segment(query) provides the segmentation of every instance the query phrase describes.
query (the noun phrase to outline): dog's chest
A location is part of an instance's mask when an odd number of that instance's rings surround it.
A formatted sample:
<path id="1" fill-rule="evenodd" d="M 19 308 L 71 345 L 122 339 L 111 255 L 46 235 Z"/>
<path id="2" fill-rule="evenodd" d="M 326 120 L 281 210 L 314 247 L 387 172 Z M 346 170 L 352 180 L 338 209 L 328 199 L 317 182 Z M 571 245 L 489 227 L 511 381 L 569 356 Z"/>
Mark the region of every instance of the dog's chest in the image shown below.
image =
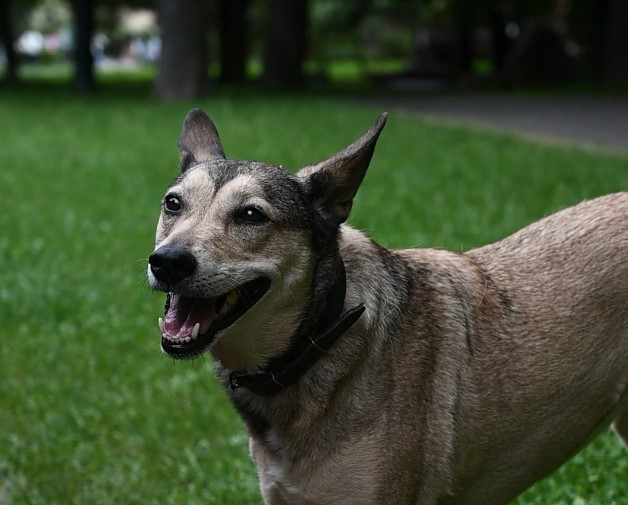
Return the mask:
<path id="1" fill-rule="evenodd" d="M 376 490 L 378 486 L 378 452 L 369 436 L 331 451 L 320 451 L 320 448 L 304 448 L 300 456 L 295 460 L 280 456 L 281 451 L 272 454 L 254 441 L 251 442 L 251 452 L 257 467 L 266 503 L 270 504 L 301 505 L 332 503 L 339 505 L 358 503 L 376 503 Z"/>

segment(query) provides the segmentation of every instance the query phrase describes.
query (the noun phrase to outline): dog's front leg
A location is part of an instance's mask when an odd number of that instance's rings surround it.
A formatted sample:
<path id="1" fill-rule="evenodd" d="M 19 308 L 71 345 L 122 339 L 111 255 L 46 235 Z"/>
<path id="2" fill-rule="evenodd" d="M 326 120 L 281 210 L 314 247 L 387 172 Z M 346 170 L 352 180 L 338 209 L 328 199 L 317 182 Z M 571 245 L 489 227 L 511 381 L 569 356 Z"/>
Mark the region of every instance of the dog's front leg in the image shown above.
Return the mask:
<path id="1" fill-rule="evenodd" d="M 264 456 L 264 453 L 258 448 L 254 438 L 250 438 L 249 443 L 249 448 L 250 454 L 257 468 L 261 495 L 265 505 L 290 505 L 284 498 L 280 488 L 273 480 L 266 470 L 269 463 Z"/>
<path id="2" fill-rule="evenodd" d="M 289 505 L 283 498 L 282 494 L 279 488 L 276 484 L 266 482 L 265 484 L 260 478 L 260 486 L 261 492 L 265 505 Z"/>

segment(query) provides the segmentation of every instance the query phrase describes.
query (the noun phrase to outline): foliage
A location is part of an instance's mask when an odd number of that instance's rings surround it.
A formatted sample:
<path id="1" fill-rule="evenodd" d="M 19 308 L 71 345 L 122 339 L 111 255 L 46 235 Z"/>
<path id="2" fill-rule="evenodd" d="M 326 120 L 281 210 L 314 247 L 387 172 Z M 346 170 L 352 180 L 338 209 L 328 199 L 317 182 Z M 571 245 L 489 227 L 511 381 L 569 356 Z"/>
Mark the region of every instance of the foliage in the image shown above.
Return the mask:
<path id="1" fill-rule="evenodd" d="M 319 0 L 311 2 L 311 38 L 312 58 L 323 61 L 352 58 L 359 61 L 372 61 L 380 59 L 407 57 L 413 45 L 414 33 L 418 24 L 418 10 L 416 2 L 385 0 L 353 0 L 346 2 L 335 0 Z"/>
<path id="2" fill-rule="evenodd" d="M 69 3 L 61 0 L 41 0 L 33 10 L 29 12 L 28 21 L 28 26 L 33 29 L 43 33 L 51 33 L 70 26 L 72 22 L 72 13 Z"/>
<path id="3" fill-rule="evenodd" d="M 256 476 L 248 456 L 245 432 L 214 378 L 210 359 L 177 364 L 159 355 L 157 320 L 164 298 L 150 292 L 143 281 L 161 194 L 177 172 L 176 138 L 184 113 L 193 106 L 203 106 L 216 120 L 229 157 L 261 159 L 293 168 L 325 157 L 361 134 L 380 111 L 349 104 L 342 98 L 221 95 L 199 102 L 155 103 L 133 88 L 98 92 L 92 99 L 77 99 L 49 85 L 5 92 L 0 113 L 3 147 L 0 151 L 0 184 L 5 190 L 5 204 L 0 217 L 0 310 L 3 340 L 0 356 L 0 502 L 15 505 L 110 503 L 138 504 L 260 504 Z M 628 188 L 628 158 L 563 147 L 547 147 L 511 137 L 433 123 L 397 111 L 391 115 L 354 210 L 352 222 L 389 246 L 437 246 L 463 250 L 501 237 L 537 218 L 592 195 Z M 614 438 L 605 435 L 551 479 L 542 483 L 515 504 L 619 505 L 628 492 L 626 456 Z"/>

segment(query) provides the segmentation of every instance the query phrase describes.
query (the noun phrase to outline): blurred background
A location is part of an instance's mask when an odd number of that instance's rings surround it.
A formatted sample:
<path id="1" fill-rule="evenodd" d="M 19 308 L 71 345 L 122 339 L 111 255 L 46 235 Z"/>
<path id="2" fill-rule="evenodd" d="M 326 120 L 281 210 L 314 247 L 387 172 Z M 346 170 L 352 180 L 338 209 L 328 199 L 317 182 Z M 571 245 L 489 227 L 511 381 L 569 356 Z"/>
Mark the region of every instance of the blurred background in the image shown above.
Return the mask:
<path id="1" fill-rule="evenodd" d="M 139 0 L 0 0 L 0 70 L 6 81 L 42 77 L 66 80 L 77 90 L 88 91 L 98 84 L 100 76 L 115 72 L 141 72 L 154 83 L 154 92 L 160 98 L 187 98 L 211 92 L 212 87 L 250 82 L 281 90 L 344 84 L 367 85 L 390 90 L 476 89 L 575 84 L 594 86 L 628 84 L 628 2 L 621 0 Z"/>
<path id="2" fill-rule="evenodd" d="M 598 195 L 628 189 L 628 0 L 0 0 L 0 187 L 3 197 L 0 215 L 0 505 L 133 504 L 260 505 L 260 495 L 244 428 L 214 377 L 211 358 L 179 363 L 160 356 L 157 317 L 163 314 L 164 294 L 151 292 L 144 279 L 163 192 L 178 173 L 177 137 L 186 112 L 201 106 L 216 123 L 229 159 L 259 159 L 294 170 L 330 156 L 362 134 L 384 109 L 391 113 L 349 220 L 386 247 L 440 247 L 461 251 L 497 240 L 554 211 Z M 521 505 L 627 505 L 628 456 L 610 429 L 562 468 L 512 503 Z M 560 396 L 560 384 L 546 384 L 549 392 Z"/>

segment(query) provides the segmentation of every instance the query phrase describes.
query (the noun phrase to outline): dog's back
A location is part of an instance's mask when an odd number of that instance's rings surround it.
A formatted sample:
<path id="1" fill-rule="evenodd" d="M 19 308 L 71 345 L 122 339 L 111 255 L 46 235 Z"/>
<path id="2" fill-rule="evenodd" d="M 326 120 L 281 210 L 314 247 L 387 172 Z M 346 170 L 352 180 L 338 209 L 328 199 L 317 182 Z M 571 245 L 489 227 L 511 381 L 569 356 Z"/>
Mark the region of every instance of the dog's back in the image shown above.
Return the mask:
<path id="1" fill-rule="evenodd" d="M 470 251 L 466 255 L 475 265 L 484 280 L 484 291 L 472 319 L 468 391 L 462 395 L 461 418 L 458 446 L 464 448 L 458 459 L 458 467 L 465 469 L 458 482 L 466 491 L 460 503 L 490 503 L 501 503 L 500 497 L 512 495 L 553 470 L 617 416 L 616 427 L 626 442 L 626 412 L 618 417 L 628 398 L 628 194 L 624 192 L 591 200 L 548 217 L 497 243 Z"/>

